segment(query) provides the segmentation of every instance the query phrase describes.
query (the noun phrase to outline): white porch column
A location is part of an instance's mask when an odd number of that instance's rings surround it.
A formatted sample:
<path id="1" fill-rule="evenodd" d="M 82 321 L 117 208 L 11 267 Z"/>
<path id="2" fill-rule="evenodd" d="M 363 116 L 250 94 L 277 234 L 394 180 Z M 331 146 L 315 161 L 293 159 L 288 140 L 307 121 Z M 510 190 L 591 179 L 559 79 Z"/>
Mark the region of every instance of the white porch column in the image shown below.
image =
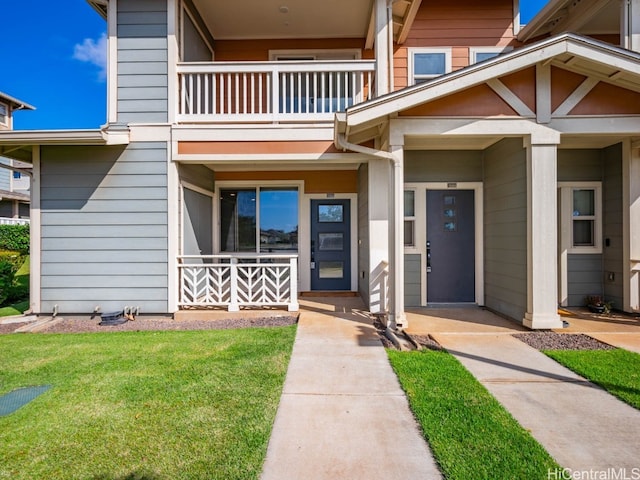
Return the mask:
<path id="1" fill-rule="evenodd" d="M 399 328 L 403 328 L 408 326 L 404 309 L 404 175 L 403 171 L 404 167 L 403 154 L 404 150 L 403 145 L 393 145 L 390 149 L 395 158 L 393 165 L 393 200 L 391 200 L 393 224 L 390 241 L 392 251 L 390 291 L 390 297 L 391 301 L 390 310 L 390 318 L 389 327 L 393 329 Z"/>
<path id="2" fill-rule="evenodd" d="M 526 155 L 527 195 L 527 309 L 523 321 L 524 326 L 535 329 L 562 328 L 562 322 L 557 310 L 557 243 L 558 239 L 557 228 L 557 144 L 535 144 L 528 138 L 525 142 Z"/>
<path id="3" fill-rule="evenodd" d="M 388 44 L 389 34 L 389 24 L 387 4 L 387 0 L 375 0 L 375 44 L 376 74 L 375 78 L 376 86 L 376 96 L 380 96 L 389 92 L 389 48 Z"/>
<path id="4" fill-rule="evenodd" d="M 368 163 L 368 191 L 369 225 L 369 301 L 371 313 L 388 313 L 388 295 L 390 252 L 390 244 L 389 240 L 391 225 L 390 221 L 391 179 L 390 161 L 382 159 L 374 159 Z"/>
<path id="5" fill-rule="evenodd" d="M 627 142 L 623 150 L 623 256 L 625 264 L 624 269 L 624 310 L 628 312 L 640 312 L 640 139 L 633 143 Z"/>

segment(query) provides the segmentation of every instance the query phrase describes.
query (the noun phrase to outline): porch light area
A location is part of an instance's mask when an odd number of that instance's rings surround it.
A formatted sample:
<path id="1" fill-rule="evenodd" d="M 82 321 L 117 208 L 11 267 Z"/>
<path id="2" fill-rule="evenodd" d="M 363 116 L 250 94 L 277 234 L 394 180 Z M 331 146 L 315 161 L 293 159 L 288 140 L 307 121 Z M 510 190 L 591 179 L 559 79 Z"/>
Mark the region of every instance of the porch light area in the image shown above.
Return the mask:
<path id="1" fill-rule="evenodd" d="M 179 103 L 178 121 L 187 123 L 244 122 L 333 121 L 334 113 L 343 111 L 350 106 L 372 98 L 375 64 L 373 60 L 347 60 L 313 61 L 292 60 L 288 61 L 254 62 L 210 62 L 182 63 L 178 65 Z"/>

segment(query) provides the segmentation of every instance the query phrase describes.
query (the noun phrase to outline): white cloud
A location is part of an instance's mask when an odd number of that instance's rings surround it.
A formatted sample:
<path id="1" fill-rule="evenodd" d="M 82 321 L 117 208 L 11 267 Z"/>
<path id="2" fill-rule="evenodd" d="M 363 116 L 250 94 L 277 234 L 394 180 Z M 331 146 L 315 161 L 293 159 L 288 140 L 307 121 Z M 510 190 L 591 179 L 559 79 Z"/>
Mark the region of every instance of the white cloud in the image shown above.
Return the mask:
<path id="1" fill-rule="evenodd" d="M 77 60 L 90 63 L 99 67 L 99 76 L 100 80 L 106 80 L 107 54 L 107 38 L 105 32 L 96 40 L 87 37 L 82 43 L 74 45 L 74 51 L 73 58 Z"/>

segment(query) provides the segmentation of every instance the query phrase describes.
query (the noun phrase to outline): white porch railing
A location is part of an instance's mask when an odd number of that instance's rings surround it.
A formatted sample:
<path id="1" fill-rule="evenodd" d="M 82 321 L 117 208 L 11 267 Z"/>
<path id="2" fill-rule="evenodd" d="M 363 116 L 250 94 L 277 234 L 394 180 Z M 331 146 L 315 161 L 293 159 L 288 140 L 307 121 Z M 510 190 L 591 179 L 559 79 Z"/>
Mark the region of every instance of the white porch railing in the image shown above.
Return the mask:
<path id="1" fill-rule="evenodd" d="M 18 218 L 14 218 L 0 217 L 0 225 L 26 225 L 30 224 L 30 219 Z"/>
<path id="2" fill-rule="evenodd" d="M 238 311 L 241 306 L 271 306 L 286 305 L 289 311 L 297 311 L 299 307 L 297 295 L 297 255 L 251 254 L 231 255 L 183 256 L 178 257 L 178 266 L 180 274 L 180 306 L 204 307 L 211 306 L 226 306 L 229 311 Z"/>
<path id="3" fill-rule="evenodd" d="M 302 61 L 178 63 L 180 94 L 178 122 L 267 122 L 290 121 L 332 121 L 336 112 L 343 111 L 349 106 L 372 98 L 375 62 L 371 60 L 350 60 L 346 61 Z"/>

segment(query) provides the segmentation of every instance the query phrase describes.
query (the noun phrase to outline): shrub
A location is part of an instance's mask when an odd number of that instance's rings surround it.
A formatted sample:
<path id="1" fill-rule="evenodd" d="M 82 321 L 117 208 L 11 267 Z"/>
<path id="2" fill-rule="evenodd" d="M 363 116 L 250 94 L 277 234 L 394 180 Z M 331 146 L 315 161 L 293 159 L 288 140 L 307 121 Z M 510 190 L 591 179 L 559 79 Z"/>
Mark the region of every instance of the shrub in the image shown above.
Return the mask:
<path id="1" fill-rule="evenodd" d="M 24 257 L 19 252 L 11 251 L 0 251 L 0 306 L 5 303 L 23 299 L 28 296 L 29 292 L 28 278 L 17 277 L 16 274 L 24 262 Z"/>
<path id="2" fill-rule="evenodd" d="M 29 254 L 30 238 L 30 225 L 0 225 L 0 250 L 10 250 L 19 252 L 22 254 Z"/>

